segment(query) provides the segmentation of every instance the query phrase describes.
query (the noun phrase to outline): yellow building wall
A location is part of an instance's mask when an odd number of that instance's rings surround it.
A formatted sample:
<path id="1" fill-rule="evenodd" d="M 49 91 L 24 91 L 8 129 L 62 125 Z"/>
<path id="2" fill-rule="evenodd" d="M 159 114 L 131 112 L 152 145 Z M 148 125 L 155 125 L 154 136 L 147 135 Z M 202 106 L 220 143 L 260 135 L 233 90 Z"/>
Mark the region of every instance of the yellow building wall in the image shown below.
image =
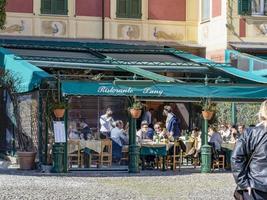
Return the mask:
<path id="1" fill-rule="evenodd" d="M 228 1 L 227 8 L 227 37 L 228 42 L 267 42 L 267 16 L 242 16 L 238 15 L 238 0 L 231 0 L 233 1 Z M 240 19 L 245 19 L 246 23 L 245 26 L 245 30 L 246 34 L 245 37 L 240 37 Z"/>
<path id="2" fill-rule="evenodd" d="M 200 21 L 201 15 L 201 0 L 186 0 L 186 21 L 148 20 L 148 0 L 142 0 L 142 19 L 122 19 L 116 18 L 116 0 L 111 0 L 110 14 L 110 18 L 105 17 L 105 39 L 157 41 L 167 41 L 203 45 L 210 51 L 221 49 L 225 47 L 224 40 L 225 36 L 221 37 L 217 37 L 218 33 L 214 34 L 209 32 L 211 32 L 218 29 L 220 23 L 223 23 L 223 16 L 216 19 L 212 19 L 204 24 Z M 75 0 L 69 0 L 68 5 L 68 16 L 48 15 L 42 15 L 40 12 L 40 0 L 34 0 L 34 10 L 33 14 L 7 12 L 7 18 L 6 29 L 1 31 L 0 34 L 7 35 L 36 36 L 74 38 L 85 38 L 102 39 L 102 21 L 101 17 L 95 17 L 75 16 Z M 221 35 L 224 31 L 220 31 Z"/>

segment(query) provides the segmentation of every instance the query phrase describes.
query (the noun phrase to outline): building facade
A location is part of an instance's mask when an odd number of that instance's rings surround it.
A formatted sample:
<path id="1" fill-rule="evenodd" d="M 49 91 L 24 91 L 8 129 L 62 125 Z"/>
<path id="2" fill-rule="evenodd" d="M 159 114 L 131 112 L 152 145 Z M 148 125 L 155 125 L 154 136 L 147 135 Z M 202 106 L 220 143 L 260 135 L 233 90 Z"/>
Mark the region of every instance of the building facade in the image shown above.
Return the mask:
<path id="1" fill-rule="evenodd" d="M 228 30 L 228 42 L 254 42 L 252 43 L 259 42 L 267 42 L 267 25 L 266 21 L 267 17 L 267 2 L 264 0 L 253 0 L 255 1 L 247 0 L 235 0 L 228 2 L 228 20 L 227 24 Z"/>
<path id="2" fill-rule="evenodd" d="M 92 0 L 24 0 L 23 3 L 19 0 L 9 0 L 6 8 L 7 14 L 6 30 L 1 31 L 1 34 L 8 35 L 56 37 L 71 38 L 84 38 L 122 40 L 164 41 L 201 46 L 206 48 L 204 55 L 208 58 L 219 61 L 223 60 L 224 49 L 226 48 L 226 0 L 201 0 L 199 1 L 191 0 Z"/>

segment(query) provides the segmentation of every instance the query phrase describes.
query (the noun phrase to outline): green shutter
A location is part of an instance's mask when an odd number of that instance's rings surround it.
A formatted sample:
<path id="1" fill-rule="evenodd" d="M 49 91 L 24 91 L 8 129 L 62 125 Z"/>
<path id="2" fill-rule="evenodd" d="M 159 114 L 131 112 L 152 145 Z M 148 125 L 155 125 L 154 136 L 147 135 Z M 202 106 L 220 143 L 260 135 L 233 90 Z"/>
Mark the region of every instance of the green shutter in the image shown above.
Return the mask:
<path id="1" fill-rule="evenodd" d="M 134 18 L 141 18 L 141 2 L 142 4 L 141 0 L 131 0 L 130 10 L 129 13 L 130 11 L 130 16 Z"/>
<path id="2" fill-rule="evenodd" d="M 52 8 L 51 1 L 53 0 L 42 0 L 41 3 L 41 14 L 51 14 L 52 12 Z"/>
<path id="3" fill-rule="evenodd" d="M 141 7 L 142 1 L 140 0 L 117 0 L 117 11 L 116 13 L 117 17 L 128 18 L 141 18 Z"/>
<path id="4" fill-rule="evenodd" d="M 116 13 L 117 17 L 126 17 L 127 15 L 127 1 L 129 0 L 117 0 L 117 11 Z"/>
<path id="5" fill-rule="evenodd" d="M 250 15 L 251 13 L 251 0 L 238 0 L 238 14 L 241 15 Z"/>
<path id="6" fill-rule="evenodd" d="M 53 7 L 52 5 L 53 9 L 53 14 L 66 15 L 67 13 L 67 0 L 53 0 L 52 3 L 53 1 Z"/>

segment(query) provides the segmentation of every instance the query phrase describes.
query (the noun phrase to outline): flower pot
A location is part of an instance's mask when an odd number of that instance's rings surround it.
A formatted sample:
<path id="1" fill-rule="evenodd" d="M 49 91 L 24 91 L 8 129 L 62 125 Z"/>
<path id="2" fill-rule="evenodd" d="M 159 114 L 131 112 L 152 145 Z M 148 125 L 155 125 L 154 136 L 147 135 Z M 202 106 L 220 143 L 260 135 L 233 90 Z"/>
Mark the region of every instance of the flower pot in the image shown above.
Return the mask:
<path id="1" fill-rule="evenodd" d="M 141 114 L 142 110 L 138 109 L 130 109 L 130 111 L 132 118 L 137 119 L 141 116 Z"/>
<path id="2" fill-rule="evenodd" d="M 20 169 L 26 170 L 30 170 L 34 168 L 35 160 L 36 152 L 17 152 L 19 165 L 20 165 Z"/>
<path id="3" fill-rule="evenodd" d="M 54 111 L 53 111 L 55 116 L 58 118 L 62 118 L 64 116 L 65 110 L 66 109 L 54 109 Z"/>
<path id="4" fill-rule="evenodd" d="M 202 111 L 203 118 L 207 120 L 210 120 L 212 118 L 213 114 L 213 112 L 211 111 Z"/>

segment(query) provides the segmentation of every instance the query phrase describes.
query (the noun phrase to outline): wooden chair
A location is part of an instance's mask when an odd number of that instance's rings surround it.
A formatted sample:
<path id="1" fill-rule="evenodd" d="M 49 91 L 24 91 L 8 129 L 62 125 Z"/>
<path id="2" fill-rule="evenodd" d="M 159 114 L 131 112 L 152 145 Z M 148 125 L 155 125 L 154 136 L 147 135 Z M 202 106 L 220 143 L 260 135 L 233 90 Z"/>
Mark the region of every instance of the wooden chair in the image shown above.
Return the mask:
<path id="1" fill-rule="evenodd" d="M 101 141 L 101 151 L 100 153 L 96 153 L 92 154 L 92 158 L 91 162 L 95 162 L 96 164 L 101 166 L 107 164 L 109 166 L 113 165 L 112 164 L 112 141 L 109 139 L 104 139 L 102 140 Z"/>
<path id="2" fill-rule="evenodd" d="M 217 159 L 213 161 L 213 164 L 212 167 L 214 171 L 216 167 L 217 168 L 219 169 L 222 168 L 224 171 L 225 167 L 225 156 L 223 155 L 219 155 L 218 159 Z"/>
<path id="3" fill-rule="evenodd" d="M 69 140 L 68 143 L 68 157 L 69 167 L 72 168 L 72 164 L 77 164 L 79 168 L 80 166 L 81 168 L 81 150 L 80 141 L 78 140 Z M 70 150 L 76 150 L 71 152 L 70 151 Z"/>
<path id="4" fill-rule="evenodd" d="M 120 160 L 120 164 L 123 163 L 128 163 L 129 157 L 129 149 L 128 145 L 124 145 L 122 148 L 122 158 Z"/>
<path id="5" fill-rule="evenodd" d="M 182 154 L 183 154 L 182 150 L 180 146 L 180 144 L 177 140 L 176 142 L 175 140 L 173 148 L 173 153 L 172 155 L 168 155 L 167 158 L 167 169 L 169 165 L 172 166 L 173 171 L 175 171 L 178 164 L 179 168 L 179 172 L 181 167 L 183 157 Z"/>

